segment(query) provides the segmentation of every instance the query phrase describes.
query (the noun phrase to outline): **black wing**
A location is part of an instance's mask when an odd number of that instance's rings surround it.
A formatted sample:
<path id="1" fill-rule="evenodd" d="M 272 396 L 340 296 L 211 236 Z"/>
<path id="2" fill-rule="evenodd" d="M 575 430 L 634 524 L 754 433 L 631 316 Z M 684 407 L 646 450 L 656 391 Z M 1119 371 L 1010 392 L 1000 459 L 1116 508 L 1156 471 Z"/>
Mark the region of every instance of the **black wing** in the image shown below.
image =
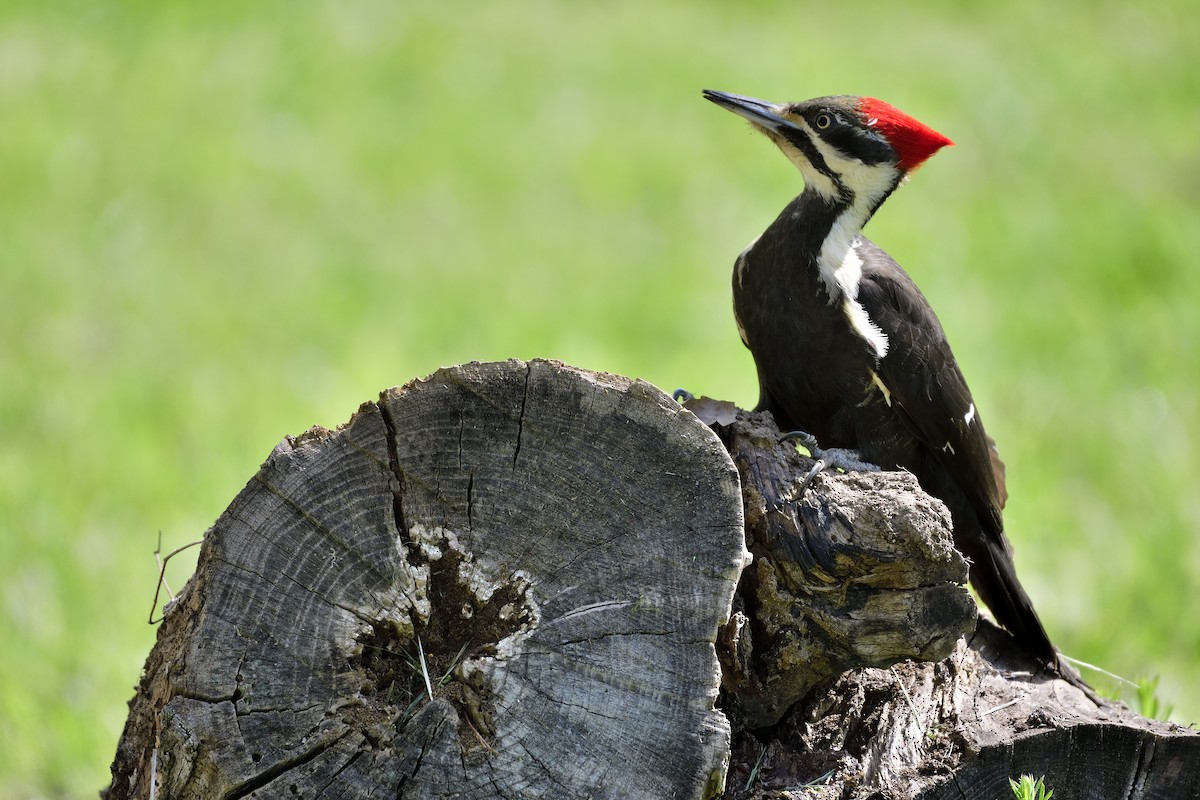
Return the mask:
<path id="1" fill-rule="evenodd" d="M 888 351 L 878 365 L 877 374 L 890 393 L 890 398 L 911 431 L 955 477 L 985 526 L 999 535 L 1003 530 L 1001 511 L 1004 503 L 1003 468 L 996 454 L 994 443 L 986 434 L 970 392 L 935 313 L 913 280 L 883 251 L 861 236 L 855 247 L 864 265 L 857 299 L 869 317 L 888 337 Z"/>

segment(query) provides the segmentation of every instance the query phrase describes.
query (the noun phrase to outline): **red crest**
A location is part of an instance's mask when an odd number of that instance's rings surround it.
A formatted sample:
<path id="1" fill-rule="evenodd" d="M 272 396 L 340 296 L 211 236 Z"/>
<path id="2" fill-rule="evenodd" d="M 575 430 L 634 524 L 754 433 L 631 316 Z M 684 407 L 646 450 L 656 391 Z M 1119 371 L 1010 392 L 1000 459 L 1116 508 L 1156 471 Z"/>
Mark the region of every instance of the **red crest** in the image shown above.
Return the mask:
<path id="1" fill-rule="evenodd" d="M 867 97 L 860 101 L 859 110 L 866 117 L 868 125 L 874 127 L 887 138 L 900 157 L 898 165 L 905 173 L 913 170 L 944 146 L 954 145 L 950 139 L 884 101 Z"/>

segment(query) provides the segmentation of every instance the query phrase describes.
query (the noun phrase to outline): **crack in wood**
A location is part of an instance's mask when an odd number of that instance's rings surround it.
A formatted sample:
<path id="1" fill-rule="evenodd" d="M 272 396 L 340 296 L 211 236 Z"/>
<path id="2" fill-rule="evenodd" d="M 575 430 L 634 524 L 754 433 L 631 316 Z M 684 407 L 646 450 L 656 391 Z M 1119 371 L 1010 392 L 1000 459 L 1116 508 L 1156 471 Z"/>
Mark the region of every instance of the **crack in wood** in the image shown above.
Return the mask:
<path id="1" fill-rule="evenodd" d="M 1144 796 L 1146 777 L 1151 774 L 1156 747 L 1153 739 L 1143 736 L 1139 749 L 1138 760 L 1131 778 L 1127 800 L 1132 800 Z"/>
<path id="2" fill-rule="evenodd" d="M 521 398 L 521 407 L 517 419 L 517 429 L 516 442 L 512 459 L 512 469 L 515 474 L 518 458 L 521 451 L 525 419 L 528 401 L 530 382 L 532 374 L 532 366 L 526 363 L 524 386 Z"/>
<path id="3" fill-rule="evenodd" d="M 548 362 L 510 362 L 452 367 L 364 403 L 346 425 L 281 444 L 207 534 L 201 562 L 174 615 L 175 641 L 158 643 L 139 701 L 137 720 L 174 719 L 159 764 L 159 796 L 339 796 L 594 797 L 606 775 L 624 798 L 690 797 L 723 764 L 729 725 L 711 706 L 717 665 L 707 635 L 726 615 L 743 552 L 736 476 L 715 437 L 653 388 Z M 143 795 L 157 733 L 144 726 L 127 729 L 114 770 L 112 800 Z M 630 619 L 627 610 L 577 615 L 553 631 L 575 641 L 571 658 L 533 635 L 544 619 L 615 597 L 653 597 L 642 618 Z M 424 644 L 432 701 L 411 658 L 417 633 Z M 603 630 L 610 622 L 646 630 L 600 642 L 588 629 Z M 231 700 L 213 705 L 172 694 L 180 686 Z M 574 769 L 580 741 L 590 748 L 583 774 Z M 351 730 L 334 746 L 328 738 Z"/>
<path id="4" fill-rule="evenodd" d="M 467 502 L 466 506 L 467 515 L 468 531 L 473 531 L 474 501 L 474 484 L 475 474 L 473 470 L 469 475 L 467 487 Z"/>
<path id="5" fill-rule="evenodd" d="M 366 755 L 366 751 L 360 751 L 354 753 L 354 754 L 331 775 L 319 792 L 318 796 L 325 796 L 328 789 L 332 786 L 339 776 L 357 762 L 361 758 Z"/>
<path id="6" fill-rule="evenodd" d="M 222 800 L 238 800 L 268 785 L 288 772 L 311 762 L 357 731 L 350 729 L 326 741 L 321 742 L 299 754 L 278 761 L 249 779 L 238 784 L 222 794 Z"/>
<path id="7" fill-rule="evenodd" d="M 445 719 L 440 719 L 434 726 L 427 736 L 422 741 L 420 750 L 408 775 L 401 777 L 397 785 L 397 798 L 402 797 L 409 779 L 417 776 L 420 772 L 421 766 L 428 751 L 433 742 L 437 741 L 438 735 L 442 726 L 447 723 Z"/>
<path id="8" fill-rule="evenodd" d="M 397 426 L 387 403 L 381 400 L 377 405 L 386 430 L 386 447 L 388 454 L 389 468 L 396 483 L 392 491 L 393 498 L 392 509 L 394 522 L 400 540 L 406 542 L 409 535 L 409 528 L 404 510 L 405 476 L 399 460 Z M 415 558 L 412 546 L 405 548 L 410 562 Z"/>

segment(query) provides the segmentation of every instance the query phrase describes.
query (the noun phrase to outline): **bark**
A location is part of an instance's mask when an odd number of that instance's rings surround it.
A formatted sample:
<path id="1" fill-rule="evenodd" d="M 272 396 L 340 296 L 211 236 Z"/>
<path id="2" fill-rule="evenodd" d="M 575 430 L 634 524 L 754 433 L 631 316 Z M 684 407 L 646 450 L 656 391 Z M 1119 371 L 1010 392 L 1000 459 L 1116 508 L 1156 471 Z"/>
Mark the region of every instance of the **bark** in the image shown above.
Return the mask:
<path id="1" fill-rule="evenodd" d="M 753 652 L 749 668 L 727 668 L 722 706 L 734 713 L 734 758 L 724 798 L 828 800 L 1012 800 L 1009 777 L 1044 777 L 1056 800 L 1124 800 L 1200 798 L 1200 736 L 1192 729 L 1142 718 L 1118 702 L 1094 702 L 1081 689 L 1040 669 L 1021 655 L 1007 633 L 982 616 L 965 590 L 966 564 L 952 547 L 949 515 L 940 502 L 922 493 L 911 475 L 899 473 L 821 473 L 803 495 L 795 488 L 811 461 L 775 444 L 781 434 L 768 415 L 741 412 L 724 403 L 704 399 L 686 404 L 720 433 L 742 475 L 748 542 L 755 559 L 744 575 L 735 601 L 753 609 L 744 650 Z"/>
<path id="2" fill-rule="evenodd" d="M 748 545 L 755 559 L 743 574 L 738 594 L 739 609 L 748 621 L 727 639 L 743 654 L 725 666 L 726 707 L 741 728 L 757 728 L 774 724 L 796 702 L 820 684 L 855 666 L 886 667 L 906 659 L 939 660 L 950 654 L 957 640 L 975 628 L 977 608 L 966 588 L 968 564 L 954 548 L 949 514 L 941 503 L 923 493 L 912 474 L 896 472 L 821 473 L 806 490 L 800 485 L 813 461 L 798 454 L 793 446 L 778 444 L 781 435 L 769 414 L 730 411 L 710 402 L 688 404 L 720 432 L 742 476 Z"/>
<path id="3" fill-rule="evenodd" d="M 852 669 L 807 696 L 771 731 L 735 732 L 734 757 L 725 796 L 731 800 L 1013 800 L 1008 780 L 1024 774 L 1043 777 L 1055 800 L 1183 799 L 1200 797 L 1200 736 L 1189 728 L 1142 718 L 1117 702 L 1098 705 L 1065 681 L 1034 673 L 1018 658 L 1007 634 L 982 618 L 978 631 L 940 662 L 906 662 L 887 669 Z"/>

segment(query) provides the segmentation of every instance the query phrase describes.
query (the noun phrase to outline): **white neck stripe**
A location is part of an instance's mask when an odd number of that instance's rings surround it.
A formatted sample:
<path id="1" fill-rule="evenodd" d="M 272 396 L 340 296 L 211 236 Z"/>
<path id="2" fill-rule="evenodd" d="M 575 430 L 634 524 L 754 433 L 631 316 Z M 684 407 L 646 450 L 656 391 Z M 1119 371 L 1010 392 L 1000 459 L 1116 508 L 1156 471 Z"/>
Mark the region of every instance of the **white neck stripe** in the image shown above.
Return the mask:
<path id="1" fill-rule="evenodd" d="M 870 317 L 867 311 L 857 300 L 858 292 L 862 274 L 862 262 L 855 248 L 855 243 L 852 243 L 838 268 L 832 274 L 840 293 L 845 313 L 852 327 L 872 348 L 880 360 L 886 356 L 889 348 L 889 340 L 886 334 Z"/>

